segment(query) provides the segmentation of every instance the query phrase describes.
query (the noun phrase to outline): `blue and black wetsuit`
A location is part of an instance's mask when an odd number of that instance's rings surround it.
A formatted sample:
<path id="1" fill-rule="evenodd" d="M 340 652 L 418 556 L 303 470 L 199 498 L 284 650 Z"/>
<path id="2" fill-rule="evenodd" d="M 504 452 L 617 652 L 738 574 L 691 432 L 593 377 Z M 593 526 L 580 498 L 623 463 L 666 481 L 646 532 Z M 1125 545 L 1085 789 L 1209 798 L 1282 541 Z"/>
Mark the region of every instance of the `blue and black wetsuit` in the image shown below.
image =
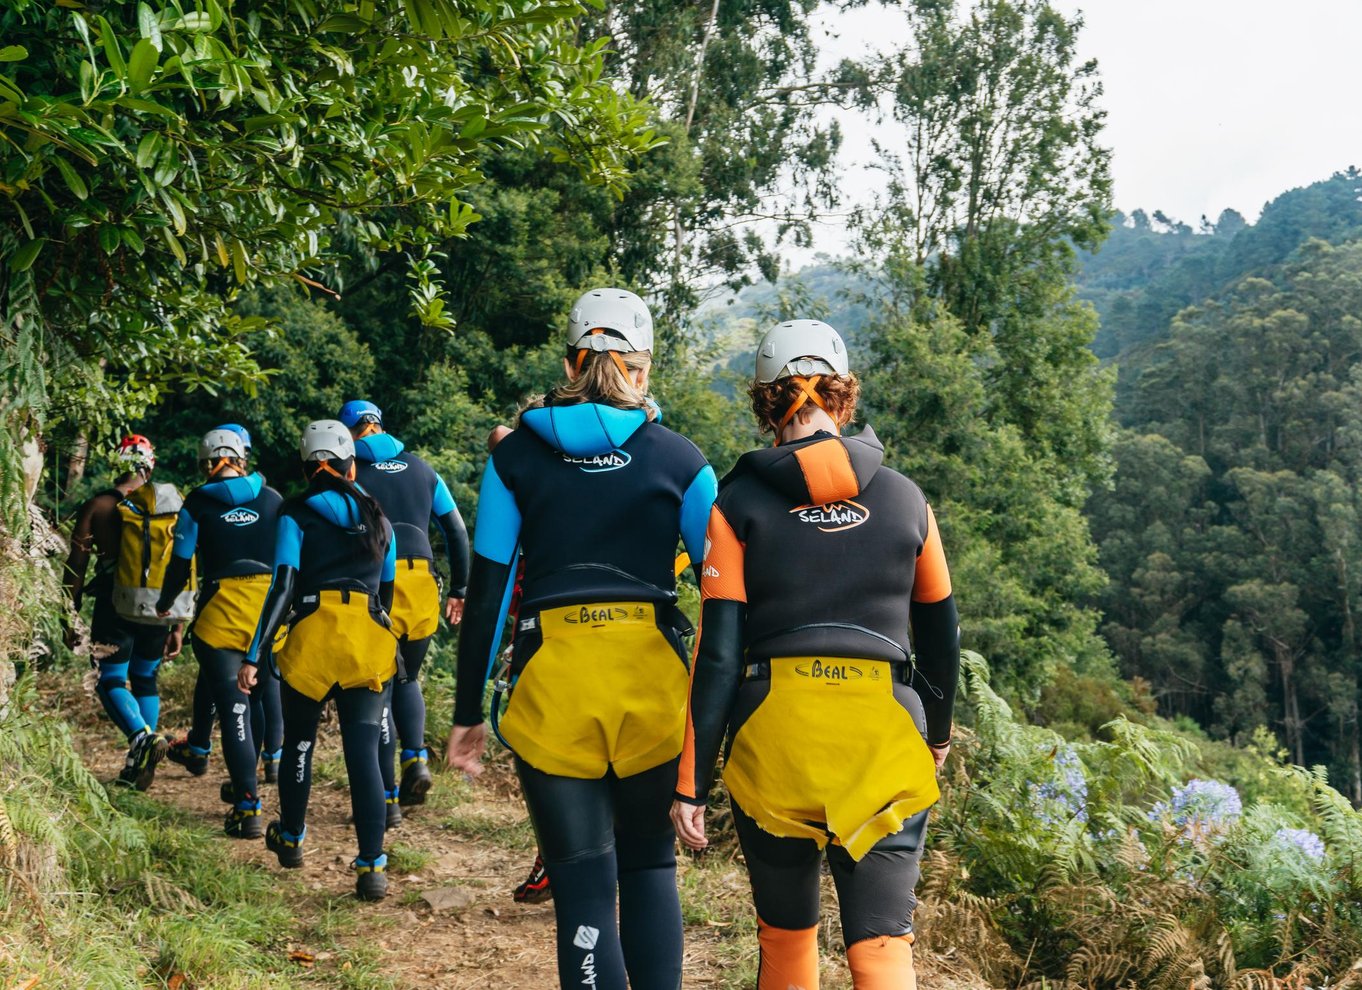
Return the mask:
<path id="1" fill-rule="evenodd" d="M 281 697 L 284 720 L 284 758 L 278 779 L 283 838 L 297 846 L 304 837 L 317 727 L 325 703 L 334 697 L 338 713 L 361 866 L 382 865 L 386 816 L 383 781 L 379 765 L 379 738 L 382 713 L 389 702 L 391 680 L 396 671 L 396 644 L 384 610 L 391 602 L 396 552 L 389 524 L 383 519 L 383 554 L 376 557 L 366 550 L 359 509 L 353 498 L 315 480 L 305 497 L 285 501 L 278 520 L 273 581 L 245 662 L 256 664 L 287 618 L 289 622 L 287 640 L 275 651 L 282 680 Z"/>
<path id="2" fill-rule="evenodd" d="M 560 981 L 577 986 L 589 972 L 598 988 L 624 988 L 627 976 L 636 988 L 675 988 L 680 982 L 682 925 L 675 883 L 674 834 L 667 816 L 683 731 L 687 672 L 680 637 L 685 621 L 675 607 L 674 561 L 679 538 L 695 561 L 702 557 L 705 524 L 716 490 L 715 475 L 696 446 L 636 410 L 588 403 L 531 408 L 522 416 L 520 428 L 496 446 L 483 477 L 460 650 L 455 723 L 467 726 L 481 723 L 484 687 L 501 639 L 517 552 L 523 553 L 524 573 L 512 668 L 514 683 L 502 730 L 516 752 L 518 772 L 554 891 Z"/>
<path id="3" fill-rule="evenodd" d="M 210 748 L 214 709 L 219 717 L 224 757 L 238 802 L 257 795 L 256 766 L 259 748 L 266 732 L 266 692 L 272 692 L 277 710 L 279 689 L 271 677 L 262 679 L 249 697 L 239 690 L 236 677 L 245 659 L 270 582 L 281 496 L 257 473 L 207 482 L 189 493 L 176 521 L 173 558 L 168 568 L 157 609 L 167 609 L 189 580 L 193 558 L 197 552 L 201 584 L 191 635 L 199 668 L 194 697 L 193 720 L 187 741 L 194 752 L 206 756 Z"/>
<path id="4" fill-rule="evenodd" d="M 395 800 L 397 793 L 393 767 L 398 738 L 402 742 L 401 764 L 405 768 L 413 761 L 426 762 L 425 705 L 418 676 L 438 624 L 442 604 L 433 570 L 434 553 L 428 533 L 432 521 L 442 531 L 451 579 L 447 597 L 465 598 L 469 563 L 468 531 L 445 481 L 425 460 L 405 449 L 402 442 L 388 433 L 378 433 L 356 440 L 356 482 L 377 499 L 393 527 L 397 561 L 392 618 L 394 632 L 399 636 L 400 665 L 393 689 L 392 712 L 397 734 L 388 729 L 383 736 L 383 764 L 389 800 Z"/>

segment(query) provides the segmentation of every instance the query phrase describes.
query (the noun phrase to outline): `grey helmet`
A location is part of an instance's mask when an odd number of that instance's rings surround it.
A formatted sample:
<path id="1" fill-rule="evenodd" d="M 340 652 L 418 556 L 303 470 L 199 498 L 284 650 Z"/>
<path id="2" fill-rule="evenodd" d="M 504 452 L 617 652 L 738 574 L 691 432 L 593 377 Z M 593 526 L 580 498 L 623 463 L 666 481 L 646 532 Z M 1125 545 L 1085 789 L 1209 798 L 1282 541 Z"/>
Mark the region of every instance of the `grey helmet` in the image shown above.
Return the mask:
<path id="1" fill-rule="evenodd" d="M 794 320 L 781 323 L 769 329 L 759 344 L 756 361 L 755 379 L 758 384 L 767 384 L 788 376 L 843 375 L 849 374 L 849 362 L 845 343 L 839 333 L 828 324 L 814 320 Z"/>
<path id="2" fill-rule="evenodd" d="M 201 461 L 210 461 L 226 458 L 245 460 L 247 456 L 247 448 L 240 435 L 230 430 L 219 428 L 208 431 L 200 440 L 197 457 Z"/>
<path id="3" fill-rule="evenodd" d="M 646 304 L 636 293 L 616 288 L 602 288 L 588 291 L 579 298 L 570 314 L 567 341 L 568 348 L 624 352 L 652 351 L 654 341 L 652 317 Z M 597 330 L 607 331 L 600 334 L 592 334 Z"/>
<path id="4" fill-rule="evenodd" d="M 320 420 L 309 423 L 305 428 L 299 442 L 299 457 L 305 462 L 349 459 L 354 457 L 355 451 L 354 443 L 349 430 L 343 423 L 337 420 Z"/>

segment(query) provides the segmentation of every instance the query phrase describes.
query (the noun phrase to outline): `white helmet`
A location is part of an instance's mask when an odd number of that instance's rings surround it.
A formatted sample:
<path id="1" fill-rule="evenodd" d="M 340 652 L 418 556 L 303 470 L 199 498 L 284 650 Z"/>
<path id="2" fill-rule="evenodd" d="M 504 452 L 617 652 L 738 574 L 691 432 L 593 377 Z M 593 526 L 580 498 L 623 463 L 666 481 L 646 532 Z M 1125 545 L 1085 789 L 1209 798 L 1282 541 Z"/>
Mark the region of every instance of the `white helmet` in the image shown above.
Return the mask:
<path id="1" fill-rule="evenodd" d="M 200 461 L 209 461 L 225 458 L 246 459 L 247 455 L 246 447 L 240 435 L 230 430 L 220 428 L 208 431 L 201 439 L 199 444 L 198 457 Z"/>
<path id="2" fill-rule="evenodd" d="M 603 288 L 589 291 L 581 296 L 571 311 L 567 340 L 568 347 L 601 351 L 637 352 L 653 350 L 653 321 L 647 306 L 641 298 L 630 291 L 614 288 Z M 601 329 L 606 333 L 592 334 Z"/>
<path id="3" fill-rule="evenodd" d="M 771 329 L 764 335 L 757 352 L 755 378 L 758 383 L 765 384 L 794 375 L 805 377 L 824 374 L 845 375 L 849 373 L 849 362 L 845 344 L 839 333 L 828 324 L 814 320 L 795 320 L 781 323 Z"/>
<path id="4" fill-rule="evenodd" d="M 355 451 L 354 443 L 349 430 L 344 424 L 336 420 L 320 420 L 309 423 L 303 431 L 299 445 L 300 458 L 305 462 L 348 459 L 354 457 Z"/>

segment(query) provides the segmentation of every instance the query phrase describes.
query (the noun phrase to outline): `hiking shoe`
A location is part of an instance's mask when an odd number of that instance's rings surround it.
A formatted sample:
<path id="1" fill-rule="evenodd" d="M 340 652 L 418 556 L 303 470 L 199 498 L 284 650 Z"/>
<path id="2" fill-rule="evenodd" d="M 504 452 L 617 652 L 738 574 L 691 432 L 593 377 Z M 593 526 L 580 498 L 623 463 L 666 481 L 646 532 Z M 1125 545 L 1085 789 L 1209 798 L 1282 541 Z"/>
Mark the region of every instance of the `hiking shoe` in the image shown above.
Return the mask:
<path id="1" fill-rule="evenodd" d="M 428 754 L 426 748 L 416 750 L 403 750 L 401 759 L 402 773 L 399 789 L 399 803 L 404 806 L 422 805 L 433 783 L 433 777 L 428 766 Z"/>
<path id="2" fill-rule="evenodd" d="M 537 856 L 527 879 L 514 890 L 513 898 L 518 903 L 536 904 L 546 902 L 552 899 L 552 890 L 549 879 L 542 860 L 542 856 Z"/>
<path id="3" fill-rule="evenodd" d="M 303 850 L 302 845 L 307 829 L 296 835 L 284 830 L 279 820 L 271 821 L 265 831 L 265 842 L 267 849 L 276 854 L 280 866 L 287 868 L 297 868 L 303 866 Z"/>
<path id="4" fill-rule="evenodd" d="M 373 860 L 367 861 L 356 858 L 351 865 L 356 872 L 356 895 L 360 900 L 371 901 L 381 900 L 387 896 L 388 881 L 386 875 L 387 855 L 383 854 Z"/>
<path id="5" fill-rule="evenodd" d="M 278 750 L 272 753 L 262 753 L 262 782 L 268 784 L 277 784 L 282 750 Z"/>
<path id="6" fill-rule="evenodd" d="M 116 780 L 120 783 L 129 786 L 139 791 L 146 791 L 152 784 L 157 766 L 166 754 L 168 744 L 164 737 L 149 731 L 137 736 L 128 752 L 123 769 Z"/>
<path id="7" fill-rule="evenodd" d="M 187 737 L 170 742 L 167 747 L 165 755 L 168 760 L 183 767 L 192 775 L 196 777 L 202 776 L 207 772 L 210 753 L 190 744 Z"/>
<path id="8" fill-rule="evenodd" d="M 389 791 L 385 791 L 386 817 L 386 829 L 391 830 L 399 826 L 404 818 L 399 801 L 399 787 Z"/>
<path id="9" fill-rule="evenodd" d="M 251 797 L 236 803 L 232 810 L 226 817 L 224 823 L 224 831 L 228 837 L 246 839 L 259 839 L 264 832 L 261 816 L 261 805 L 258 799 Z"/>

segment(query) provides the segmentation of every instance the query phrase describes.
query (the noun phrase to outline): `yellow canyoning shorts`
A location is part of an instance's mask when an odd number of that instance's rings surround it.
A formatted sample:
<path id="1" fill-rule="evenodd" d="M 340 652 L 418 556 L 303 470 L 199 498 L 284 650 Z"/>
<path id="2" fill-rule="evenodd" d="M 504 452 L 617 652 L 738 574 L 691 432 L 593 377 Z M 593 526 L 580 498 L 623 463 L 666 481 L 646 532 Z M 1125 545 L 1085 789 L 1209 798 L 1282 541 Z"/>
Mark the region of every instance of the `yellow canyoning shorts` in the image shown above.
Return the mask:
<path id="1" fill-rule="evenodd" d="M 814 839 L 822 848 L 830 837 L 858 861 L 879 840 L 900 830 L 905 819 L 931 806 L 939 797 L 932 755 L 908 712 L 895 697 L 892 665 L 884 661 L 800 657 L 772 659 L 769 693 L 737 732 L 722 776 L 733 800 L 763 829 L 776 836 Z"/>
<path id="2" fill-rule="evenodd" d="M 542 772 L 581 779 L 601 779 L 611 767 L 620 778 L 655 768 L 679 755 L 682 747 L 689 675 L 683 658 L 657 625 L 657 611 L 651 603 L 611 602 L 546 610 L 534 616 L 542 642 L 522 620 L 516 639 L 539 643 L 521 669 L 499 729 L 520 758 Z"/>
<path id="3" fill-rule="evenodd" d="M 390 612 L 393 633 L 398 637 L 414 641 L 428 638 L 437 632 L 441 608 L 439 587 L 430 560 L 419 558 L 404 558 L 397 561 L 392 608 Z"/>
<path id="4" fill-rule="evenodd" d="M 214 590 L 195 618 L 192 629 L 193 634 L 207 645 L 216 649 L 246 652 L 250 647 L 272 580 L 268 573 L 218 579 Z"/>
<path id="5" fill-rule="evenodd" d="M 366 687 L 377 692 L 396 672 L 397 641 L 392 632 L 381 623 L 378 611 L 372 610 L 369 596 L 359 592 L 325 590 L 302 599 L 303 608 L 316 607 L 292 625 L 287 638 L 275 654 L 281 676 L 293 689 L 319 702 L 337 685 L 343 688 Z"/>

